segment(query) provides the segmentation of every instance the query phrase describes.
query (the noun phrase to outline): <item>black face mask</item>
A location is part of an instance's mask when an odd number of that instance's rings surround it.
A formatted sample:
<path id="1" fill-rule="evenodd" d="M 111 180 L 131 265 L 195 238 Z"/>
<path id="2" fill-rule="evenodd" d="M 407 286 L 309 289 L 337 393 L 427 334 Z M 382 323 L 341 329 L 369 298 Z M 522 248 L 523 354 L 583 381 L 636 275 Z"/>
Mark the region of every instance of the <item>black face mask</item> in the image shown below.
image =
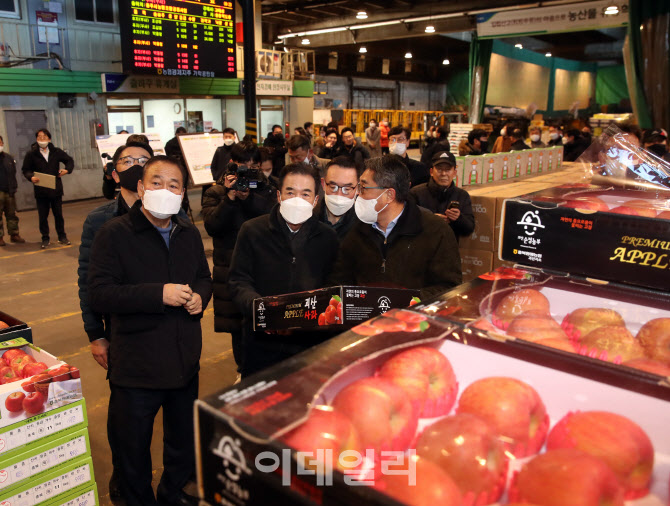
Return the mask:
<path id="1" fill-rule="evenodd" d="M 480 149 L 482 153 L 488 152 L 487 151 L 488 147 L 488 141 L 481 141 L 480 139 Z"/>
<path id="2" fill-rule="evenodd" d="M 657 156 L 662 158 L 663 157 L 668 153 L 667 148 L 662 144 L 655 144 L 650 146 L 646 149 Z"/>
<path id="3" fill-rule="evenodd" d="M 138 182 L 141 180 L 143 172 L 143 166 L 136 164 L 122 172 L 117 171 L 120 181 L 121 186 L 129 191 L 133 192 L 137 192 Z"/>

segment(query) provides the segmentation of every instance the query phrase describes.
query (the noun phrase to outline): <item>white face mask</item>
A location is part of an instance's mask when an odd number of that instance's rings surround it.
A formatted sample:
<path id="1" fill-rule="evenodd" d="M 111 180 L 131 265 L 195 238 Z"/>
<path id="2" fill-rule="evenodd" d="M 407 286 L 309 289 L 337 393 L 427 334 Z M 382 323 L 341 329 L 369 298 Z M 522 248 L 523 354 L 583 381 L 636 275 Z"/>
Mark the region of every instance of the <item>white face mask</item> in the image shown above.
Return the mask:
<path id="1" fill-rule="evenodd" d="M 554 140 L 558 139 L 559 135 L 557 134 L 559 133 L 553 132 L 551 134 L 550 132 L 550 137 L 553 141 Z"/>
<path id="2" fill-rule="evenodd" d="M 312 216 L 313 208 L 313 204 L 311 204 L 305 200 L 299 197 L 295 197 L 287 200 L 281 200 L 280 205 L 280 213 L 287 223 L 294 225 L 302 224 Z"/>
<path id="3" fill-rule="evenodd" d="M 309 157 L 310 156 L 306 157 L 303 161 L 304 164 L 309 165 L 310 165 L 310 161 Z"/>
<path id="4" fill-rule="evenodd" d="M 507 134 L 507 130 L 506 128 L 502 128 L 500 132 L 501 136 L 506 136 Z"/>
<path id="5" fill-rule="evenodd" d="M 0 146 L 0 152 L 1 154 L 4 150 L 4 146 Z"/>
<path id="6" fill-rule="evenodd" d="M 268 170 L 270 171 L 263 171 L 263 174 L 267 177 L 265 178 L 269 178 L 272 174 L 272 170 Z"/>
<path id="7" fill-rule="evenodd" d="M 43 149 L 47 147 L 49 143 L 49 141 L 37 141 L 37 143 L 39 146 L 39 147 Z"/>
<path id="8" fill-rule="evenodd" d="M 398 142 L 394 142 L 396 143 L 390 144 L 389 149 L 390 154 L 394 154 L 396 155 L 403 156 L 404 155 L 407 148 L 406 144 Z"/>
<path id="9" fill-rule="evenodd" d="M 540 139 L 540 135 L 534 134 L 530 136 L 531 141 L 534 142 L 538 142 Z"/>
<path id="10" fill-rule="evenodd" d="M 372 128 L 373 128 L 377 125 L 374 123 L 369 123 L 369 127 Z"/>
<path id="11" fill-rule="evenodd" d="M 226 146 L 230 146 L 234 144 L 235 143 L 234 139 L 233 139 L 228 138 L 223 140 L 223 144 Z"/>
<path id="12" fill-rule="evenodd" d="M 161 189 L 157 190 L 145 190 L 142 200 L 143 207 L 153 215 L 156 219 L 166 219 L 178 213 L 181 207 L 183 195 L 174 193 L 166 189 Z"/>
<path id="13" fill-rule="evenodd" d="M 371 199 L 367 200 L 360 197 L 360 195 L 355 198 L 355 204 L 354 206 L 357 217 L 363 222 L 367 224 L 371 224 L 376 223 L 379 213 L 383 211 L 388 205 L 384 206 L 380 211 L 376 211 L 375 208 L 379 199 L 387 190 L 386 190 L 375 199 Z"/>
<path id="14" fill-rule="evenodd" d="M 350 210 L 354 204 L 354 198 L 349 198 L 344 196 L 338 195 L 325 195 L 325 202 L 328 209 L 332 214 L 336 216 L 340 216 L 344 214 Z"/>

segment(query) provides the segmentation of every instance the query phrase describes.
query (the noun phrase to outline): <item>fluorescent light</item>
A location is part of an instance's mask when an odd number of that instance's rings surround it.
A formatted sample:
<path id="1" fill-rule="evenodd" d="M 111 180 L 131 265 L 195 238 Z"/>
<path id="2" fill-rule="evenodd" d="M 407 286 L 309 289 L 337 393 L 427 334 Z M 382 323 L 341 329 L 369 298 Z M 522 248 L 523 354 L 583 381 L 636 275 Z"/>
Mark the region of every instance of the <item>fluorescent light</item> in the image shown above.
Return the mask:
<path id="1" fill-rule="evenodd" d="M 368 17 L 366 11 L 359 11 L 356 16 L 357 19 L 367 19 Z"/>
<path id="2" fill-rule="evenodd" d="M 412 57 L 412 53 L 408 51 L 407 53 L 406 51 L 405 58 L 407 59 L 411 59 Z"/>
<path id="3" fill-rule="evenodd" d="M 432 25 L 428 25 L 427 27 L 426 25 L 425 32 L 428 33 L 435 33 L 435 27 Z"/>
<path id="4" fill-rule="evenodd" d="M 283 49 L 285 53 L 288 53 L 289 51 L 287 47 L 285 45 Z"/>
<path id="5" fill-rule="evenodd" d="M 449 59 L 444 59 L 442 63 L 444 65 L 449 65 L 450 63 Z"/>
<path id="6" fill-rule="evenodd" d="M 308 45 L 310 44 L 310 40 L 307 38 L 303 38 L 305 39 L 302 39 L 301 43 L 304 45 Z"/>
<path id="7" fill-rule="evenodd" d="M 279 35 L 276 37 L 279 39 L 283 39 L 297 37 L 302 37 L 312 35 L 317 35 L 321 34 L 339 32 L 345 31 L 349 28 L 345 27 L 335 27 L 337 28 L 332 28 L 313 30 L 308 31 L 304 32 L 291 33 Z"/>
<path id="8" fill-rule="evenodd" d="M 516 45 L 515 43 L 515 48 L 522 49 L 523 49 L 523 45 L 519 43 L 517 43 Z"/>
<path id="9" fill-rule="evenodd" d="M 618 6 L 614 5 L 612 5 L 607 7 L 604 13 L 606 15 L 617 15 L 619 12 L 619 10 Z"/>
<path id="10" fill-rule="evenodd" d="M 355 25 L 345 28 L 346 29 L 354 30 L 372 28 L 392 25 L 399 24 L 403 22 L 402 20 L 393 20 L 389 21 L 385 21 L 365 24 Z"/>
<path id="11" fill-rule="evenodd" d="M 550 52 L 548 52 L 546 53 L 545 54 L 546 57 L 551 57 L 552 55 L 552 53 Z"/>
<path id="12" fill-rule="evenodd" d="M 361 46 L 359 49 L 359 53 L 367 53 L 367 48 L 365 46 Z"/>

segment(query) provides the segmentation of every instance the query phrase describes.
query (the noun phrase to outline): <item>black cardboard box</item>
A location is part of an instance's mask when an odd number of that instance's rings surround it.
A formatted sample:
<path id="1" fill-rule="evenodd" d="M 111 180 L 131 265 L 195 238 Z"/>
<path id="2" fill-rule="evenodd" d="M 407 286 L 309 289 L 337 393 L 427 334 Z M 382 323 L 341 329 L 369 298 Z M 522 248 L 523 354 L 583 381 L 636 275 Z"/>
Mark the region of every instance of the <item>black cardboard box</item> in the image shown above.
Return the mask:
<path id="1" fill-rule="evenodd" d="M 418 303 L 419 290 L 411 290 L 394 288 L 355 286 L 334 286 L 321 289 L 254 299 L 254 330 L 273 330 L 318 328 L 319 327 L 328 328 L 333 325 L 340 325 L 342 329 L 351 327 L 394 308 L 408 307 L 414 297 Z"/>
<path id="2" fill-rule="evenodd" d="M 500 259 L 550 271 L 570 273 L 577 275 L 667 291 L 670 284 L 670 192 L 607 188 L 588 185 L 584 188 L 559 187 L 505 201 L 502 214 L 499 253 Z"/>
<path id="3" fill-rule="evenodd" d="M 33 342 L 31 328 L 24 322 L 12 316 L 0 311 L 0 320 L 6 323 L 8 327 L 0 330 L 0 341 L 9 341 L 7 340 L 22 338 L 31 343 Z"/>

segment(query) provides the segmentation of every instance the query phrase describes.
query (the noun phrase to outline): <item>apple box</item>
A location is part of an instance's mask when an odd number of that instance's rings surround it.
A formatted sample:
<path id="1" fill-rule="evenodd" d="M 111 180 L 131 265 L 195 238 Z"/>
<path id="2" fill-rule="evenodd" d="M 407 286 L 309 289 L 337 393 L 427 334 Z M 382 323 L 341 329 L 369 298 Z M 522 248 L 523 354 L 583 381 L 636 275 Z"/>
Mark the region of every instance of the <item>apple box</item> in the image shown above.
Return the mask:
<path id="1" fill-rule="evenodd" d="M 5 341 L 13 339 L 22 338 L 26 340 L 27 342 L 32 343 L 32 330 L 26 323 L 12 316 L 0 311 L 0 340 Z"/>
<path id="2" fill-rule="evenodd" d="M 627 283 L 667 291 L 670 283 L 670 192 L 651 190 L 617 189 L 599 186 L 579 185 L 567 185 L 522 196 L 505 201 L 501 218 L 499 253 L 501 259 L 533 267 L 576 274 L 604 280 Z"/>
<path id="3" fill-rule="evenodd" d="M 266 505 L 301 504 L 399 504 L 384 493 L 391 473 L 411 480 L 411 450 L 418 451 L 411 441 L 428 427 L 456 409 L 460 402 L 456 397 L 476 381 L 492 377 L 504 377 L 522 381 L 535 390 L 541 399 L 530 414 L 541 422 L 533 444 L 540 448 L 548 430 L 569 414 L 580 411 L 602 410 L 627 417 L 642 428 L 652 442 L 655 458 L 649 493 L 650 504 L 667 504 L 670 473 L 670 441 L 667 437 L 667 421 L 670 417 L 667 388 L 658 384 L 657 378 L 634 371 L 606 367 L 589 357 L 592 367 L 587 367 L 573 355 L 541 346 L 487 339 L 469 328 L 458 329 L 447 322 L 412 310 L 392 310 L 331 340 L 196 403 L 195 410 L 197 469 L 200 498 L 207 504 Z M 446 357 L 456 379 L 448 386 L 435 393 L 437 399 L 449 397 L 450 402 L 438 417 L 415 419 L 419 411 L 409 407 L 412 390 L 396 392 L 383 400 L 401 406 L 397 411 L 380 409 L 382 401 L 369 397 L 339 396 L 359 381 L 377 381 L 388 359 L 418 346 Z M 336 459 L 337 470 L 332 468 L 332 454 L 295 436 L 303 426 L 321 412 L 335 412 L 357 424 L 368 415 L 370 431 L 358 426 L 359 440 L 381 437 L 381 448 L 357 453 L 355 443 L 342 435 L 334 424 L 317 430 L 329 434 L 328 441 L 348 442 L 329 450 L 357 456 L 355 460 Z M 502 470 L 495 501 L 506 504 L 508 487 L 516 472 L 533 456 L 512 459 L 506 472 Z M 428 482 L 417 473 L 415 492 L 423 494 L 442 485 L 442 481 Z M 404 451 L 392 451 L 394 465 L 389 463 L 388 449 L 400 444 L 398 435 L 388 436 L 384 430 L 396 430 L 403 435 Z"/>
<path id="4" fill-rule="evenodd" d="M 334 328 L 347 328 L 383 313 L 392 308 L 400 308 L 409 306 L 413 299 L 419 296 L 419 290 L 414 290 L 378 287 L 350 286 L 334 286 L 315 290 L 255 299 L 253 304 L 254 330 L 315 329 L 319 328 L 327 329 L 334 325 L 342 325 Z"/>
<path id="5" fill-rule="evenodd" d="M 98 495 L 96 483 L 93 483 L 81 490 L 78 490 L 70 494 L 66 494 L 45 505 L 47 506 L 96 506 L 100 505 Z"/>

